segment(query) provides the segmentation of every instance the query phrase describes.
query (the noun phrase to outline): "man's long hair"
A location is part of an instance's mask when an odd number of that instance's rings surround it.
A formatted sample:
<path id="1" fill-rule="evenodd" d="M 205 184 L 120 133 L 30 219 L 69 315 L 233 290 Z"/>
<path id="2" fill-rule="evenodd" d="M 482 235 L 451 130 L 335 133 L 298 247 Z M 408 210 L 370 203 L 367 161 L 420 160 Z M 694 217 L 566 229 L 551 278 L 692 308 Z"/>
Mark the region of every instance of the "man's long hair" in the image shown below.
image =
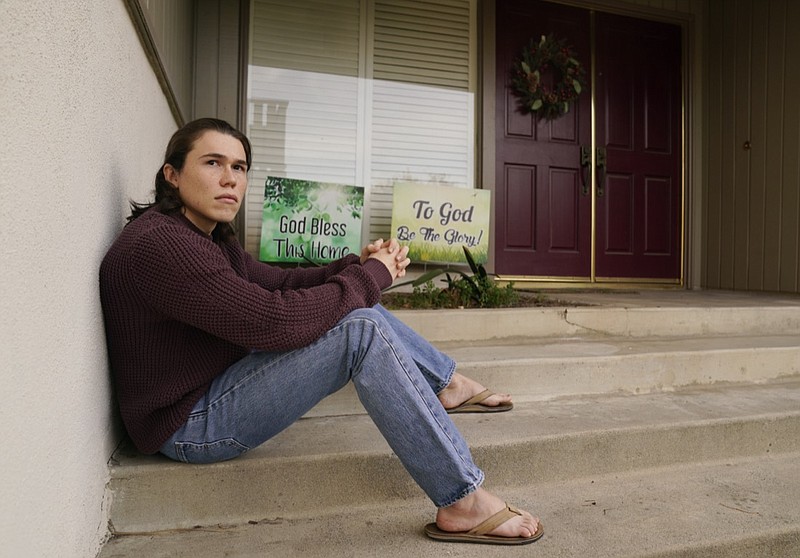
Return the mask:
<path id="1" fill-rule="evenodd" d="M 153 202 L 141 204 L 131 201 L 131 214 L 128 218 L 129 223 L 152 207 L 156 207 L 159 212 L 166 214 L 174 214 L 180 212 L 184 205 L 180 197 L 179 192 L 164 176 L 164 165 L 169 164 L 179 172 L 183 169 L 187 155 L 193 147 L 195 142 L 207 131 L 214 131 L 232 136 L 240 141 L 245 151 L 247 167 L 249 171 L 252 159 L 252 148 L 249 140 L 244 134 L 223 120 L 212 118 L 201 118 L 188 123 L 173 134 L 167 146 L 163 162 L 155 177 L 155 198 Z M 231 223 L 218 223 L 213 234 L 219 238 L 229 238 L 235 234 Z"/>

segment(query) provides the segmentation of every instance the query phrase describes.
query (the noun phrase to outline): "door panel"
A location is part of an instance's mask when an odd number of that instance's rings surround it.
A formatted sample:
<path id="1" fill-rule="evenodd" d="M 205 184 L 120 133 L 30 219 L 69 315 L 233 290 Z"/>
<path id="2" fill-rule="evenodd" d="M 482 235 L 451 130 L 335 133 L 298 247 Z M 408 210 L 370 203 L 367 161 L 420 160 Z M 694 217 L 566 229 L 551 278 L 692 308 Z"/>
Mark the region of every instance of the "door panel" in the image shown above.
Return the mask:
<path id="1" fill-rule="evenodd" d="M 634 212 L 634 176 L 627 174 L 614 173 L 607 176 L 605 190 L 605 203 L 599 206 L 604 212 L 604 218 L 599 220 L 603 227 L 601 237 L 605 237 L 604 250 L 607 254 L 623 255 L 631 255 L 634 251 L 634 226 L 632 217 Z"/>
<path id="2" fill-rule="evenodd" d="M 645 239 L 644 251 L 645 255 L 655 255 L 668 256 L 672 248 L 670 241 L 672 237 L 671 225 L 669 217 L 672 213 L 673 189 L 668 178 L 647 177 L 645 181 L 644 193 L 645 197 L 645 218 L 646 222 L 645 229 L 647 235 Z"/>
<path id="3" fill-rule="evenodd" d="M 507 194 L 504 198 L 507 219 L 504 230 L 509 248 L 513 250 L 532 250 L 536 243 L 535 233 L 536 227 L 535 219 L 536 213 L 536 166 L 506 165 L 504 170 Z M 513 199 L 513 203 L 508 202 Z"/>
<path id="4" fill-rule="evenodd" d="M 559 215 L 567 217 L 562 219 L 550 219 L 550 245 L 553 250 L 572 252 L 578 252 L 580 247 L 578 214 L 580 216 L 580 175 L 573 169 L 561 169 L 551 167 L 549 180 L 550 190 L 548 197 L 550 204 L 548 215 Z"/>

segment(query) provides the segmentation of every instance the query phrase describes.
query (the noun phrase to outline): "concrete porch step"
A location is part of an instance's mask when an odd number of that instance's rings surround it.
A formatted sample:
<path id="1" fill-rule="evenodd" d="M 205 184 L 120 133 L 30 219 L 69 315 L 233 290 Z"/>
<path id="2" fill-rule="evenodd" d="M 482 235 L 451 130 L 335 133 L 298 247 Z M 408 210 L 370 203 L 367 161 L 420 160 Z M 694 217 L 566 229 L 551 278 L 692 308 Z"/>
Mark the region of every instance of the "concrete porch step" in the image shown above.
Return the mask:
<path id="1" fill-rule="evenodd" d="M 599 475 L 628 473 L 663 466 L 781 455 L 800 451 L 800 381 L 773 381 L 762 385 L 712 386 L 643 395 L 585 396 L 519 404 L 512 413 L 455 416 L 456 424 L 469 442 L 478 465 L 485 469 L 491 487 L 513 492 L 546 483 L 570 482 Z M 305 418 L 267 443 L 234 461 L 204 466 L 178 464 L 156 456 L 143 456 L 124 450 L 117 453 L 111 471 L 111 529 L 118 534 L 192 528 L 196 526 L 232 525 L 277 518 L 301 520 L 363 507 L 387 505 L 393 509 L 421 498 L 421 494 L 366 415 Z"/>
<path id="2" fill-rule="evenodd" d="M 636 297 L 626 297 L 622 302 L 599 295 L 569 295 L 565 305 L 572 301 L 579 306 L 560 305 L 548 307 L 502 309 L 412 310 L 393 311 L 396 315 L 431 342 L 478 341 L 483 342 L 511 337 L 526 338 L 597 336 L 643 338 L 663 337 L 796 335 L 800 333 L 800 297 L 775 300 L 756 297 L 756 301 L 774 301 L 771 305 L 763 306 L 721 301 L 712 306 L 703 306 L 708 298 L 698 299 L 691 292 L 672 293 L 672 303 L 643 296 L 636 306 Z"/>
<path id="3" fill-rule="evenodd" d="M 436 346 L 453 357 L 458 364 L 458 370 L 496 391 L 512 393 L 516 401 L 522 403 L 577 395 L 626 393 L 637 394 L 676 389 L 687 386 L 723 383 L 758 382 L 800 376 L 800 334 L 790 334 L 764 336 L 715 336 L 637 338 L 627 337 L 579 336 L 567 338 L 528 338 L 510 337 L 488 341 L 460 342 L 436 342 Z M 333 416 L 364 413 L 352 384 L 312 408 L 308 416 Z"/>
<path id="4" fill-rule="evenodd" d="M 398 316 L 457 359 L 460 370 L 496 390 L 513 392 L 517 405 L 513 413 L 454 417 L 488 479 L 487 486 L 507 499 L 542 515 L 548 535 L 530 550 L 549 556 L 800 556 L 800 513 L 797 509 L 800 440 L 800 298 L 759 297 L 760 304 L 732 304 L 728 294 L 696 297 L 694 293 L 670 293 L 601 301 L 595 294 L 569 297 L 593 306 L 442 312 L 397 312 Z M 508 555 L 509 548 L 436 544 L 420 535 L 420 526 L 431 519 L 434 511 L 362 410 L 352 389 L 344 389 L 280 435 L 237 460 L 207 466 L 185 465 L 121 448 L 111 465 L 111 530 L 118 535 L 103 551 L 102 558 L 134 556 L 377 556 Z"/>
<path id="5" fill-rule="evenodd" d="M 420 528 L 433 519 L 434 509 L 421 497 L 295 519 L 276 515 L 255 516 L 251 522 L 237 525 L 224 524 L 182 531 L 115 538 L 105 546 L 99 558 L 187 558 L 268 556 L 318 558 L 340 557 L 437 558 L 442 556 L 499 557 L 530 555 L 560 558 L 680 558 L 751 558 L 800 556 L 800 492 L 800 453 L 785 453 L 756 458 L 732 459 L 618 473 L 593 473 L 578 479 L 554 482 L 529 481 L 511 488 L 499 487 L 498 495 L 540 516 L 545 528 L 544 538 L 530 546 L 517 548 L 443 543 L 427 540 Z"/>

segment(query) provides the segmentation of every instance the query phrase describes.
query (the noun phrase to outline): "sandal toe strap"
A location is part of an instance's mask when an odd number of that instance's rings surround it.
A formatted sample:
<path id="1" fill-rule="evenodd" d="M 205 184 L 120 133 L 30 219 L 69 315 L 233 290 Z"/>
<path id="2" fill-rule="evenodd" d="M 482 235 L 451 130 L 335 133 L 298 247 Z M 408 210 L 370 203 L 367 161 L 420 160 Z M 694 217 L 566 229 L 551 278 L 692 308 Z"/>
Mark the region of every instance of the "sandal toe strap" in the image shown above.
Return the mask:
<path id="1" fill-rule="evenodd" d="M 464 407 L 481 403 L 482 402 L 493 395 L 495 393 L 488 389 L 485 390 L 477 394 L 460 405 L 460 406 Z"/>
<path id="2" fill-rule="evenodd" d="M 489 533 L 507 521 L 517 516 L 522 515 L 518 510 L 506 504 L 506 507 L 490 517 L 472 529 L 467 533 L 470 535 L 484 535 Z"/>

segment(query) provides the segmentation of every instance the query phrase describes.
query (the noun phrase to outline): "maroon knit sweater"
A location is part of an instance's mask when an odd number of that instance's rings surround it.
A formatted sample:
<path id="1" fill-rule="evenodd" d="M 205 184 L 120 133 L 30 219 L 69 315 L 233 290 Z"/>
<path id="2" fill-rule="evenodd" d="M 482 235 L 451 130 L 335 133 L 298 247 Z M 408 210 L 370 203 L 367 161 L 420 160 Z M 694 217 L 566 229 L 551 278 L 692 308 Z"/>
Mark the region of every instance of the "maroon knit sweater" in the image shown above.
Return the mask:
<path id="1" fill-rule="evenodd" d="M 353 309 L 374 306 L 380 300 L 380 291 L 392 283 L 391 275 L 380 261 L 370 259 L 362 266 L 357 255 L 349 255 L 324 267 L 282 269 L 256 261 L 234 240 L 218 241 L 200 231 L 186 217 L 164 215 L 152 209 L 128 224 L 105 256 L 100 269 L 100 293 L 104 314 L 110 360 L 121 414 L 127 430 L 138 449 L 144 453 L 155 453 L 186 420 L 193 406 L 208 389 L 213 379 L 252 350 L 285 351 L 311 344 Z"/>

